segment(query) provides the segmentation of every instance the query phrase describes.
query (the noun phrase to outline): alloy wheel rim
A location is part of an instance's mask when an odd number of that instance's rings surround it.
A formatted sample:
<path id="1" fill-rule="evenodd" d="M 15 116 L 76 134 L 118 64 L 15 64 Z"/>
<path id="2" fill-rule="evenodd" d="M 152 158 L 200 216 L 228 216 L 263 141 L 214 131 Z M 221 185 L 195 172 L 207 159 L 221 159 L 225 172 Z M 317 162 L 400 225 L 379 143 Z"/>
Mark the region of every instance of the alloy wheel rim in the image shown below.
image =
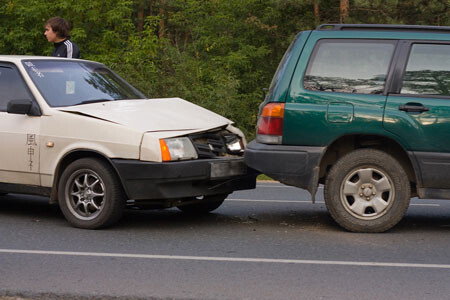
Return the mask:
<path id="1" fill-rule="evenodd" d="M 106 197 L 105 186 L 100 176 L 92 170 L 84 169 L 86 170 L 80 170 L 71 175 L 66 185 L 65 193 L 67 206 L 72 214 L 77 218 L 81 220 L 90 220 L 94 219 L 103 211 Z"/>

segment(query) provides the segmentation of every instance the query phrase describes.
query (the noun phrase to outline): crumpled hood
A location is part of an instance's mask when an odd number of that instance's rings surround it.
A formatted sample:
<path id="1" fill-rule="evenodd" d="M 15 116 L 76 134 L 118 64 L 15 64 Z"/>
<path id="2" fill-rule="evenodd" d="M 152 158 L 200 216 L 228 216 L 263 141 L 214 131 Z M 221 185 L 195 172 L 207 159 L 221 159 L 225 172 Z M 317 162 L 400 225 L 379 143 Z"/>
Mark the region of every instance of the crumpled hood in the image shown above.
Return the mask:
<path id="1" fill-rule="evenodd" d="M 112 122 L 145 132 L 184 130 L 206 130 L 232 124 L 231 121 L 213 112 L 194 104 L 180 98 L 165 98 L 163 99 L 129 100 L 104 102 L 73 106 L 56 108 L 57 110 L 65 112 L 75 113 Z"/>

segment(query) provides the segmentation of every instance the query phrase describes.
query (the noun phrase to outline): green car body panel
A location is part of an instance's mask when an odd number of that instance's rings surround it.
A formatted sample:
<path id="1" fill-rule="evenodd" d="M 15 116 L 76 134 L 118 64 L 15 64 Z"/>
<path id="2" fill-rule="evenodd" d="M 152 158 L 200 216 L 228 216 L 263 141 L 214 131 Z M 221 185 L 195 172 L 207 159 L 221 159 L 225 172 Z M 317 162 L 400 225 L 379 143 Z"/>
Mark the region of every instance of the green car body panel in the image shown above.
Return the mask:
<path id="1" fill-rule="evenodd" d="M 393 96 L 389 96 L 387 100 L 383 124 L 385 129 L 391 133 L 409 150 L 429 152 L 450 152 L 450 99 L 437 98 L 433 99 L 427 99 L 426 105 L 430 110 L 419 114 L 405 114 L 398 110 L 398 107 L 406 103 L 421 103 L 425 99 L 416 97 Z M 408 138 L 414 133 L 415 139 Z"/>

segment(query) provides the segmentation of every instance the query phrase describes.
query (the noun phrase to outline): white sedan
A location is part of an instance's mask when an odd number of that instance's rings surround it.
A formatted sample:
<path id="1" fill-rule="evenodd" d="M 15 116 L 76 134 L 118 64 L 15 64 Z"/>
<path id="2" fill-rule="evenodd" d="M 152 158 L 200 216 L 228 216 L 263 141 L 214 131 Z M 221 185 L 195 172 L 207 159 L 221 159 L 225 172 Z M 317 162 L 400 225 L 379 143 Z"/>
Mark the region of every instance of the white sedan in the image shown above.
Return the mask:
<path id="1" fill-rule="evenodd" d="M 147 208 L 166 208 L 175 206 L 189 213 L 203 213 L 211 211 L 220 206 L 228 194 L 235 190 L 254 188 L 256 175 L 245 167 L 242 155 L 246 144 L 244 135 L 230 120 L 180 98 L 149 99 L 102 64 L 84 60 L 26 56 L 0 56 L 0 193 L 24 193 L 50 196 L 50 203 L 58 203 L 64 215 L 73 226 L 93 229 L 111 225 L 120 218 L 126 205 Z"/>

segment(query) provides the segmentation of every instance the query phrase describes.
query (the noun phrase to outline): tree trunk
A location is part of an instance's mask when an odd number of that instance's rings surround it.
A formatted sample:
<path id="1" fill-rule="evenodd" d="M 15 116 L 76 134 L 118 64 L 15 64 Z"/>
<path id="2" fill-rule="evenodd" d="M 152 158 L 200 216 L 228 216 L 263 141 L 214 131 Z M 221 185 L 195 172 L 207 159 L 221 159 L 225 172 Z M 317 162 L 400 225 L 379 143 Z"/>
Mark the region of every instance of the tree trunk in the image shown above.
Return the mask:
<path id="1" fill-rule="evenodd" d="M 137 28 L 139 33 L 141 33 L 143 31 L 144 23 L 145 15 L 144 17 L 145 9 L 145 0 L 140 0 L 139 4 L 138 13 L 138 21 Z"/>
<path id="2" fill-rule="evenodd" d="M 345 23 L 346 20 L 349 15 L 349 0 L 340 0 L 340 24 Z"/>
<path id="3" fill-rule="evenodd" d="M 149 3 L 149 16 L 153 16 L 153 8 L 154 0 L 150 0 Z"/>
<path id="4" fill-rule="evenodd" d="M 316 25 L 319 25 L 320 23 L 320 15 L 319 4 L 319 0 L 315 0 L 314 3 L 314 13 Z"/>
<path id="5" fill-rule="evenodd" d="M 166 4 L 166 0 L 160 0 L 159 15 L 160 20 L 159 23 L 159 38 L 163 38 L 165 35 L 165 17 L 166 13 L 165 8 Z"/>

